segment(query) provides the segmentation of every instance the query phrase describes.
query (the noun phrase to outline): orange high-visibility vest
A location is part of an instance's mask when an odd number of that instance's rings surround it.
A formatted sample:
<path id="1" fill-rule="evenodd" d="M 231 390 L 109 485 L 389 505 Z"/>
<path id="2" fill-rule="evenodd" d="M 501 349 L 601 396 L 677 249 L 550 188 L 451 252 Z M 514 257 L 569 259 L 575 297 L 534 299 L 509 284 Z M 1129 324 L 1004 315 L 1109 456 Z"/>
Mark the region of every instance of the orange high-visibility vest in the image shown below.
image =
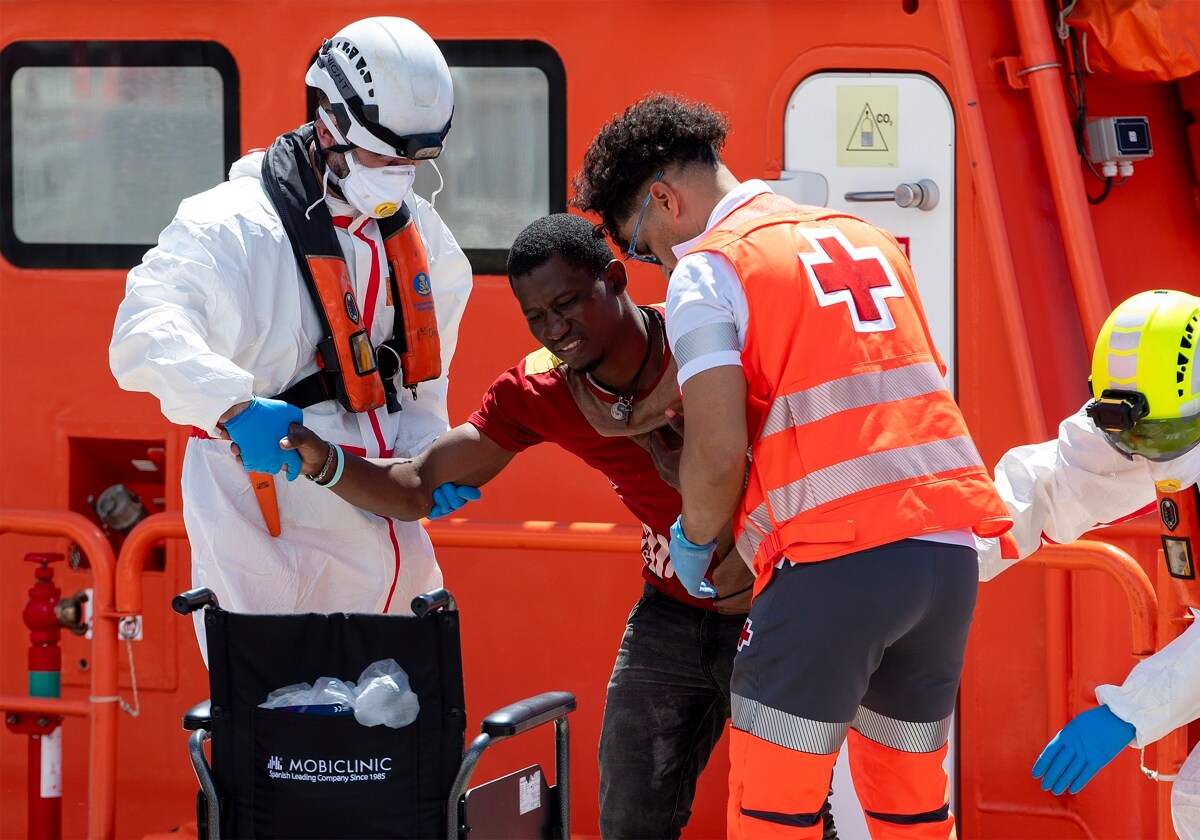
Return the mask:
<path id="1" fill-rule="evenodd" d="M 760 195 L 733 211 L 693 251 L 716 251 L 732 262 L 747 296 L 750 315 L 742 358 L 747 384 L 747 415 L 751 461 L 747 485 L 735 519 L 735 534 L 744 557 L 752 557 L 761 592 L 780 554 L 799 562 L 821 560 L 920 535 L 969 528 L 981 536 L 998 536 L 1013 526 L 944 381 L 945 366 L 934 347 L 907 260 L 892 237 L 857 218 L 824 208 L 804 207 L 774 195 Z"/>

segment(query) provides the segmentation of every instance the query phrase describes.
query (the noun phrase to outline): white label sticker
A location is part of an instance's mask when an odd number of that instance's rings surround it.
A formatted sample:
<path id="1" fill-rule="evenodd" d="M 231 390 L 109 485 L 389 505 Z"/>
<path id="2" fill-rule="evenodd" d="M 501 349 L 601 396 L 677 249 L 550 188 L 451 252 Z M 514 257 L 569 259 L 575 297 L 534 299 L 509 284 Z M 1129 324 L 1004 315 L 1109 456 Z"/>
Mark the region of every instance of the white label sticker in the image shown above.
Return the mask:
<path id="1" fill-rule="evenodd" d="M 41 736 L 41 753 L 40 798 L 62 798 L 62 767 L 61 756 L 62 744 L 62 727 L 58 726 L 50 733 Z"/>
<path id="2" fill-rule="evenodd" d="M 537 770 L 528 776 L 519 779 L 519 813 L 522 815 L 541 808 L 541 771 Z"/>

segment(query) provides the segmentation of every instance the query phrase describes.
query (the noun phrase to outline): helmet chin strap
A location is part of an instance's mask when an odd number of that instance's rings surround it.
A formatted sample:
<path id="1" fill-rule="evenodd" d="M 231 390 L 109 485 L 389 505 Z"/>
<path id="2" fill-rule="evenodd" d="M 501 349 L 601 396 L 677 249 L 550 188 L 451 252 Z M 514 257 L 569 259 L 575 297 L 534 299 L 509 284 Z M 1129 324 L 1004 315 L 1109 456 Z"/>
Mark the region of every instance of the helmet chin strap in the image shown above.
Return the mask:
<path id="1" fill-rule="evenodd" d="M 322 166 L 324 172 L 324 176 L 322 180 L 322 192 L 321 196 L 306 208 L 305 215 L 306 219 L 310 219 L 312 209 L 325 201 L 328 195 L 329 187 L 329 181 L 332 174 L 328 167 Z"/>
<path id="2" fill-rule="evenodd" d="M 318 112 L 322 121 L 331 132 L 336 140 L 341 141 L 339 145 L 323 147 L 320 140 L 319 132 L 314 131 L 315 154 L 314 158 L 317 166 L 323 175 L 322 182 L 322 193 L 320 197 L 306 208 L 305 214 L 306 218 L 310 218 L 312 209 L 318 205 L 328 197 L 330 181 L 337 187 L 341 182 L 340 177 L 336 175 L 328 165 L 324 156 L 326 152 L 336 152 L 345 154 L 357 147 L 347 143 L 324 109 L 319 108 Z"/>
<path id="3" fill-rule="evenodd" d="M 429 202 L 431 207 L 435 207 L 436 203 L 436 198 L 441 191 L 443 191 L 445 184 L 444 179 L 440 172 L 435 160 L 429 159 L 427 162 L 432 166 L 439 179 L 439 184 L 436 190 L 433 191 L 430 197 Z"/>
<path id="4" fill-rule="evenodd" d="M 323 170 L 327 169 L 327 164 L 324 158 L 324 152 L 334 152 L 346 155 L 358 147 L 348 141 L 338 128 L 330 115 L 322 108 L 318 108 L 319 118 L 338 143 L 327 147 L 322 147 L 318 134 L 314 131 L 317 153 L 317 157 L 320 166 Z M 336 186 L 341 183 L 341 179 L 336 173 L 332 173 L 328 176 Z"/>
<path id="5" fill-rule="evenodd" d="M 318 107 L 318 115 L 324 125 L 338 142 L 339 145 L 330 146 L 326 151 L 331 151 L 343 153 L 353 150 L 358 147 L 349 142 L 338 127 L 335 120 L 332 117 L 324 108 Z"/>

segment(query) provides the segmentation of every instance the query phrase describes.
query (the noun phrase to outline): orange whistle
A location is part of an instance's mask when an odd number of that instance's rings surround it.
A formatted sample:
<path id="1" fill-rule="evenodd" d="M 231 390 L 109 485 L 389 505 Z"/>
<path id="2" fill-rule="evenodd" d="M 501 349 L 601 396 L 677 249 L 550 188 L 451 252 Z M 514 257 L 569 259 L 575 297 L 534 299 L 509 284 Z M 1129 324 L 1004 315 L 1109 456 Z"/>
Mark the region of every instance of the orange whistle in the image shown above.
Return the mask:
<path id="1" fill-rule="evenodd" d="M 248 474 L 268 531 L 272 537 L 277 537 L 281 534 L 280 516 L 274 480 L 273 475 L 257 472 L 250 472 Z"/>

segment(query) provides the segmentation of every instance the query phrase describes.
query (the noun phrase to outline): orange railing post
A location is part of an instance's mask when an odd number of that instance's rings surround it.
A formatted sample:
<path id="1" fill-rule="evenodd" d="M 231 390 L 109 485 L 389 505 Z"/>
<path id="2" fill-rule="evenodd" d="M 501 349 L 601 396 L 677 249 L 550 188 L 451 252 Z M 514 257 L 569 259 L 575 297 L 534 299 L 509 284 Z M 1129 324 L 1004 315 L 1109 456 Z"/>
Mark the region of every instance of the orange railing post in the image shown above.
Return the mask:
<path id="1" fill-rule="evenodd" d="M 1051 38 L 1047 6 L 1043 0 L 1011 0 L 1024 67 L 1021 72 L 1029 85 L 1038 129 L 1050 175 L 1050 183 L 1062 233 L 1064 248 L 1089 359 L 1099 332 L 1111 309 L 1082 174 L 1064 91 L 1062 66 Z"/>
<path id="2" fill-rule="evenodd" d="M 936 4 L 945 36 L 951 73 L 954 81 L 955 114 L 962 127 L 970 163 L 971 178 L 977 192 L 985 240 L 994 278 L 999 312 L 1010 344 L 1012 365 L 1018 388 L 1030 398 L 1016 401 L 1014 410 L 1022 416 L 1025 428 L 1022 440 L 1040 440 L 1046 438 L 1047 426 L 1041 403 L 1037 398 L 1037 380 L 1021 303 L 1018 283 L 986 127 L 980 107 L 980 99 L 971 61 L 967 36 L 959 0 L 942 0 Z"/>
<path id="3" fill-rule="evenodd" d="M 79 514 L 72 512 L 0 509 L 0 533 L 18 533 L 27 535 L 65 537 L 78 545 L 89 561 L 92 577 L 93 629 L 90 697 L 87 702 L 46 698 L 0 697 L 0 710 L 9 713 L 34 713 L 86 717 L 90 722 L 88 793 L 88 836 L 100 840 L 112 838 L 115 832 L 115 813 L 118 679 L 117 664 L 118 617 L 114 609 L 114 559 L 111 545 L 97 526 Z"/>
<path id="4" fill-rule="evenodd" d="M 140 522 L 131 530 L 122 546 L 116 562 L 115 582 L 116 592 L 116 612 L 122 616 L 142 614 L 142 573 L 150 550 L 163 540 L 169 538 L 186 538 L 182 514 L 177 512 L 160 512 L 149 516 Z"/>
<path id="5" fill-rule="evenodd" d="M 1092 569 L 1106 572 L 1120 585 L 1130 606 L 1131 616 L 1132 655 L 1139 658 L 1149 656 L 1157 650 L 1158 596 L 1145 571 L 1128 553 L 1108 543 L 1089 540 L 1080 540 L 1066 545 L 1044 545 L 1025 562 L 1045 567 L 1072 570 Z"/>

